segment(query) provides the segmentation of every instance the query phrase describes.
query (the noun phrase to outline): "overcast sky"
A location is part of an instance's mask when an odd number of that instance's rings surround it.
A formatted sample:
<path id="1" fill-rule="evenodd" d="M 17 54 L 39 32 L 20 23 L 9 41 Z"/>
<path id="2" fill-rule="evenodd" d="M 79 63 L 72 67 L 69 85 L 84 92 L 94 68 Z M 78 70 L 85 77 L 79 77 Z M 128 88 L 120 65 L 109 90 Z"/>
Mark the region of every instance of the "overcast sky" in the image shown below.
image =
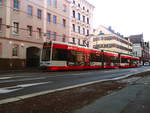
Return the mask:
<path id="1" fill-rule="evenodd" d="M 146 41 L 150 41 L 150 4 L 150 0 L 86 0 L 95 6 L 93 21 L 94 28 L 98 25 L 111 26 L 116 32 L 120 32 L 122 35 L 126 36 L 143 33 L 145 42 Z"/>

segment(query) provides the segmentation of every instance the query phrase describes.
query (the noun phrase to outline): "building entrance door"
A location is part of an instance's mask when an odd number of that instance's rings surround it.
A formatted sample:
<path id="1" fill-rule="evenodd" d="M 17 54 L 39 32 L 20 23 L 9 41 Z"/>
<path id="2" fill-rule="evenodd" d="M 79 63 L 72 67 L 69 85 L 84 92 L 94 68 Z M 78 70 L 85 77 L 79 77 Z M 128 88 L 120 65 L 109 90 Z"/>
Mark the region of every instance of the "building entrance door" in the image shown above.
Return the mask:
<path id="1" fill-rule="evenodd" d="M 41 50 L 39 48 L 35 47 L 29 47 L 28 49 L 27 47 L 26 58 L 26 67 L 38 67 L 40 63 L 40 52 Z"/>

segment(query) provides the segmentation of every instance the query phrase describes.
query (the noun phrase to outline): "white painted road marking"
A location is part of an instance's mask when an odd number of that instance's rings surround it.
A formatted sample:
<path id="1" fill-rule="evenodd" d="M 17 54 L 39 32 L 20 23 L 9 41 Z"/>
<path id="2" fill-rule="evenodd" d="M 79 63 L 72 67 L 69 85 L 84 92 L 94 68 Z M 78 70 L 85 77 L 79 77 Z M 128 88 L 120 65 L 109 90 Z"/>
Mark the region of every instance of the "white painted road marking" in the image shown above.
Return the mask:
<path id="1" fill-rule="evenodd" d="M 12 77 L 1 77 L 0 80 L 9 79 L 14 78 Z"/>
<path id="2" fill-rule="evenodd" d="M 17 78 L 29 77 L 31 76 L 2 76 L 4 77 L 0 77 L 0 80 L 4 80 Z"/>
<path id="3" fill-rule="evenodd" d="M 48 81 L 50 82 L 43 82 L 30 84 L 23 84 L 10 87 L 0 88 L 0 94 L 3 94 L 13 92 L 24 88 L 33 86 L 47 84 L 48 83 L 52 83 L 52 81 Z"/>
<path id="4" fill-rule="evenodd" d="M 36 80 L 41 79 L 45 79 L 47 77 L 41 77 L 37 78 L 27 78 L 16 80 L 8 80 L 0 81 L 0 83 L 15 82 L 24 81 Z"/>
<path id="5" fill-rule="evenodd" d="M 16 91 L 21 89 L 23 88 L 17 88 L 19 89 L 14 89 L 10 90 L 6 89 L 0 89 L 0 94 L 4 94 Z"/>

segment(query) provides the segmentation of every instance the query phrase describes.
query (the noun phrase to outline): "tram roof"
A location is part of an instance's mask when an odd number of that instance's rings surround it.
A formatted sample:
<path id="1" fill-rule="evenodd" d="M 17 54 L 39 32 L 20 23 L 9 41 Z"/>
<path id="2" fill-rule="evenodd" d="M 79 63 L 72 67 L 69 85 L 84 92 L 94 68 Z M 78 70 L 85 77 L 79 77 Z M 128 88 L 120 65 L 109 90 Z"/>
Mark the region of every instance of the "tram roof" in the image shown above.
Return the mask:
<path id="1" fill-rule="evenodd" d="M 99 49 L 90 48 L 78 45 L 76 45 L 68 43 L 57 41 L 49 41 L 53 43 L 54 43 L 66 45 L 71 46 L 82 48 L 91 50 L 98 51 L 102 52 L 102 51 L 110 53 L 119 54 L 121 54 L 123 56 L 128 56 L 136 58 L 139 58 L 128 54 L 121 53 L 112 51 Z M 49 43 L 49 42 L 45 42 L 45 43 Z"/>
<path id="2" fill-rule="evenodd" d="M 84 46 L 76 45 L 68 43 L 56 41 L 50 41 L 53 43 L 61 44 L 71 46 L 82 48 L 92 50 L 99 51 L 103 51 L 101 49 L 97 49 L 85 47 Z M 47 43 L 48 43 L 48 42 L 47 41 Z"/>

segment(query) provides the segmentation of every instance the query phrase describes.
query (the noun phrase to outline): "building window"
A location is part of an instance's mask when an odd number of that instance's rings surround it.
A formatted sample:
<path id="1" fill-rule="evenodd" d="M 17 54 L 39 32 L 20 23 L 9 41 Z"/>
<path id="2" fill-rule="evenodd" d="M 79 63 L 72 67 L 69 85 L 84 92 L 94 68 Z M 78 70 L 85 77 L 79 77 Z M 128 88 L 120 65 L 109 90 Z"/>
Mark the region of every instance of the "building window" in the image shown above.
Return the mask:
<path id="1" fill-rule="evenodd" d="M 89 18 L 87 18 L 87 24 L 89 24 Z"/>
<path id="2" fill-rule="evenodd" d="M 80 4 L 78 4 L 78 7 L 80 7 Z"/>
<path id="3" fill-rule="evenodd" d="M 83 14 L 83 22 L 85 22 L 85 16 Z"/>
<path id="4" fill-rule="evenodd" d="M 0 32 L 2 29 L 2 18 L 0 18 Z"/>
<path id="5" fill-rule="evenodd" d="M 47 13 L 47 22 L 50 23 L 51 19 L 51 14 L 49 13 Z"/>
<path id="6" fill-rule="evenodd" d="M 37 17 L 38 19 L 42 19 L 42 10 L 38 9 L 37 10 Z"/>
<path id="7" fill-rule="evenodd" d="M 2 43 L 0 43 L 0 58 L 2 55 Z"/>
<path id="8" fill-rule="evenodd" d="M 86 40 L 83 40 L 83 45 L 86 45 Z"/>
<path id="9" fill-rule="evenodd" d="M 51 31 L 47 31 L 47 39 L 50 39 L 51 37 Z"/>
<path id="10" fill-rule="evenodd" d="M 42 29 L 41 28 L 37 28 L 38 36 L 39 37 L 41 38 L 42 36 Z"/>
<path id="11" fill-rule="evenodd" d="M 53 37 L 55 41 L 56 39 L 56 37 L 57 33 L 55 32 L 53 32 Z"/>
<path id="12" fill-rule="evenodd" d="M 57 8 L 57 0 L 52 1 L 54 2 L 53 7 L 56 8 Z"/>
<path id="13" fill-rule="evenodd" d="M 0 0 L 0 5 L 2 5 L 2 0 Z"/>
<path id="14" fill-rule="evenodd" d="M 12 50 L 12 56 L 18 56 L 19 50 L 19 45 L 14 44 Z"/>
<path id="15" fill-rule="evenodd" d="M 63 27 L 66 27 L 66 21 L 67 20 L 63 19 Z"/>
<path id="16" fill-rule="evenodd" d="M 66 40 L 66 35 L 63 35 L 62 40 L 64 43 Z"/>
<path id="17" fill-rule="evenodd" d="M 14 33 L 18 34 L 19 32 L 19 23 L 18 22 L 14 22 L 13 25 L 13 33 Z"/>
<path id="18" fill-rule="evenodd" d="M 88 8 L 87 11 L 88 12 L 89 12 Z"/>
<path id="19" fill-rule="evenodd" d="M 20 9 L 20 4 L 19 0 L 13 0 L 13 4 L 14 2 L 13 7 L 16 9 Z"/>
<path id="20" fill-rule="evenodd" d="M 80 13 L 78 13 L 78 20 L 80 20 Z"/>
<path id="21" fill-rule="evenodd" d="M 56 24 L 57 24 L 57 16 L 53 15 L 53 23 Z"/>
<path id="22" fill-rule="evenodd" d="M 85 35 L 85 28 L 83 28 L 83 35 Z"/>
<path id="23" fill-rule="evenodd" d="M 89 37 L 89 30 L 87 30 L 87 34 Z"/>
<path id="24" fill-rule="evenodd" d="M 80 33 L 80 26 L 78 26 L 78 33 Z"/>
<path id="25" fill-rule="evenodd" d="M 66 12 L 67 12 L 67 7 L 64 3 L 63 7 L 63 11 Z"/>
<path id="26" fill-rule="evenodd" d="M 78 45 L 80 45 L 80 39 L 78 39 Z"/>
<path id="27" fill-rule="evenodd" d="M 51 2 L 51 0 L 47 0 L 48 5 L 51 5 L 52 0 Z"/>
<path id="28" fill-rule="evenodd" d="M 73 0 L 73 4 L 75 4 L 75 0 Z"/>
<path id="29" fill-rule="evenodd" d="M 75 32 L 75 24 L 72 24 L 73 31 Z"/>
<path id="30" fill-rule="evenodd" d="M 73 9 L 73 18 L 75 18 L 75 11 Z"/>
<path id="31" fill-rule="evenodd" d="M 32 29 L 32 26 L 27 26 L 28 35 L 31 36 L 32 36 L 32 31 L 33 33 Z"/>
<path id="32" fill-rule="evenodd" d="M 33 7 L 29 5 L 27 11 L 28 15 L 31 15 L 32 17 L 33 13 Z"/>
<path id="33" fill-rule="evenodd" d="M 75 38 L 73 36 L 72 41 L 74 45 L 75 43 Z"/>
<path id="34" fill-rule="evenodd" d="M 88 41 L 86 45 L 87 45 L 88 48 L 89 46 L 89 42 Z"/>
<path id="35" fill-rule="evenodd" d="M 85 7 L 83 5 L 83 10 L 85 10 Z"/>

